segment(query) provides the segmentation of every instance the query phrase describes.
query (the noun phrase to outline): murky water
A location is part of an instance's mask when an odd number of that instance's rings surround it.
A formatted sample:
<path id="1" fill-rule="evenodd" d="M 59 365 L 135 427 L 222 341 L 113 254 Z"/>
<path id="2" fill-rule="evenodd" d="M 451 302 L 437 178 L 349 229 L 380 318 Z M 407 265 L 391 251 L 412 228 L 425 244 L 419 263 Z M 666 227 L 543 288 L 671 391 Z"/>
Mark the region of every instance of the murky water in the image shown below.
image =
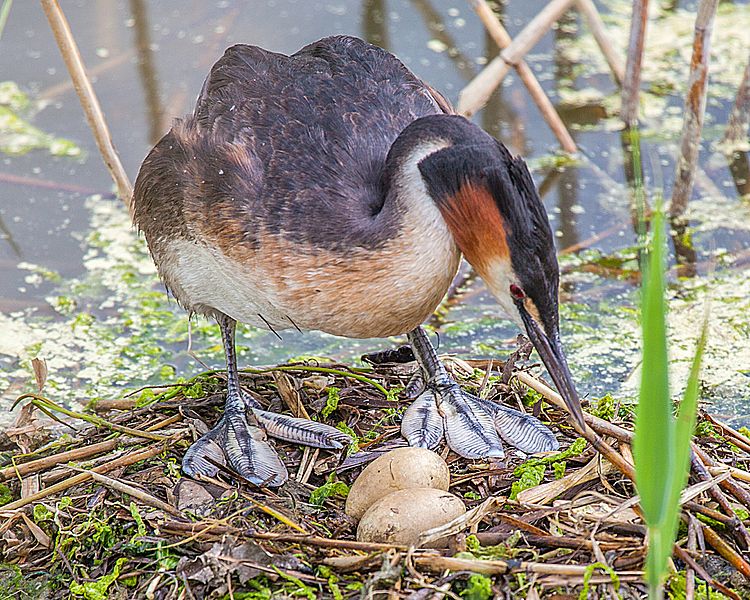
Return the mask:
<path id="1" fill-rule="evenodd" d="M 15 2 L 0 42 L 0 80 L 15 82 L 30 102 L 16 112 L 44 134 L 73 141 L 81 155 L 54 156 L 45 148 L 0 156 L 0 407 L 33 385 L 29 360 L 36 355 L 46 358 L 51 369 L 47 393 L 67 402 L 117 394 L 119 389 L 188 375 L 204 368 L 187 355 L 187 320 L 177 306 L 166 301 L 142 241 L 133 234 L 121 205 L 112 199 L 109 181 L 38 3 Z M 391 50 L 419 75 L 455 101 L 460 90 L 498 51 L 467 4 L 458 0 L 309 0 L 153 2 L 66 1 L 65 9 L 100 98 L 118 151 L 131 178 L 152 144 L 168 129 L 171 118 L 189 112 L 207 71 L 226 46 L 244 41 L 287 54 L 318 38 L 337 33 L 355 34 Z M 563 334 L 581 391 L 595 396 L 608 391 L 632 396 L 638 365 L 634 236 L 627 184 L 632 160 L 617 128 L 617 89 L 578 15 L 572 13 L 531 52 L 529 62 L 580 146 L 582 159 L 569 165 L 555 159 L 556 142 L 518 78 L 511 74 L 476 118 L 478 123 L 528 159 L 547 206 L 563 257 Z M 728 418 L 746 423 L 750 398 L 750 276 L 750 206 L 745 153 L 728 160 L 717 148 L 749 50 L 750 8 L 740 1 L 721 4 L 700 170 L 691 208 L 692 266 L 670 271 L 675 382 L 679 388 L 707 298 L 711 297 L 711 338 L 704 376 L 704 393 Z M 644 78 L 642 162 L 649 192 L 671 192 L 693 18 L 691 2 L 663 2 L 653 10 Z M 438 324 L 442 350 L 485 356 L 503 356 L 516 332 L 499 314 L 480 282 L 472 282 Z M 241 338 L 243 363 L 273 363 L 306 353 L 347 360 L 390 342 L 344 340 L 314 333 L 286 333 L 282 343 L 268 333 L 246 330 Z M 193 326 L 193 349 L 206 364 L 221 365 L 218 331 L 202 320 Z M 500 11 L 512 36 L 546 4 L 543 0 L 510 3 Z M 608 2 L 603 14 L 616 47 L 625 48 L 628 2 Z M 8 134 L 0 129 L 0 148 Z"/>

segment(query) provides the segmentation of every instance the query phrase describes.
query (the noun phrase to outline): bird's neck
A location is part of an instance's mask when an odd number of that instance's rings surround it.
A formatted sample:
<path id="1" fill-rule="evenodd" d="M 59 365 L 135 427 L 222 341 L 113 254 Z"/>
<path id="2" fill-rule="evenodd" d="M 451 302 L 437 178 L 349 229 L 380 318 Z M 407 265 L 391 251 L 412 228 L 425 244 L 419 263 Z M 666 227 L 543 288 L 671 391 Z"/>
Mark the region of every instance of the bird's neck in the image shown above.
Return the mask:
<path id="1" fill-rule="evenodd" d="M 448 236 L 496 296 L 504 297 L 512 274 L 506 224 L 484 175 L 487 166 L 497 166 L 495 141 L 468 121 L 451 116 L 433 116 L 416 123 L 402 132 L 389 155 L 390 191 L 395 200 L 389 204 L 403 215 L 410 215 L 411 228 L 424 232 L 420 237 L 424 240 Z"/>
<path id="2" fill-rule="evenodd" d="M 438 206 L 431 198 L 418 165 L 427 157 L 449 146 L 448 140 L 433 139 L 424 141 L 416 140 L 412 146 L 403 146 L 397 157 L 389 154 L 389 163 L 386 167 L 387 178 L 386 197 L 380 217 L 397 224 L 399 244 L 405 253 L 414 254 L 414 261 L 423 261 L 429 257 L 433 263 L 445 258 L 446 262 L 454 263 L 459 253 L 453 236 Z"/>

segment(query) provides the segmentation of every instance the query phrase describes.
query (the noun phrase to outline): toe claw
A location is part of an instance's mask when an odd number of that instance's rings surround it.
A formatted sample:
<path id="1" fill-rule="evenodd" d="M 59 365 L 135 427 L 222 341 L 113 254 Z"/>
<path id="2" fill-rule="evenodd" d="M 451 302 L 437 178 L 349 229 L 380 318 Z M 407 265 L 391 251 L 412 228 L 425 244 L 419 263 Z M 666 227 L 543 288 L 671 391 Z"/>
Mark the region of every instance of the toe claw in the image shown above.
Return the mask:
<path id="1" fill-rule="evenodd" d="M 412 402 L 403 415 L 401 426 L 402 435 L 408 442 L 410 446 L 434 449 L 439 444 L 443 437 L 444 431 L 443 421 L 437 409 L 434 391 L 427 389 L 417 399 Z"/>
<path id="2" fill-rule="evenodd" d="M 353 442 L 350 436 L 328 425 L 314 421 L 308 420 L 257 409 L 253 411 L 259 422 L 267 432 L 269 436 L 291 442 L 324 449 L 340 449 Z"/>

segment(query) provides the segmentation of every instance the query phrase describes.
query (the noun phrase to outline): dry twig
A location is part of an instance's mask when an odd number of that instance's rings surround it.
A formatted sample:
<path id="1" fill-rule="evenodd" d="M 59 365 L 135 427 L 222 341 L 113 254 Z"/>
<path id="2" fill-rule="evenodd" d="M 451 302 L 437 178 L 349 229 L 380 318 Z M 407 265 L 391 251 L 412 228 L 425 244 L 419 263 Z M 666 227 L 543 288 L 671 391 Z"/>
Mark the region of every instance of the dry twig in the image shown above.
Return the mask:
<path id="1" fill-rule="evenodd" d="M 102 157 L 118 190 L 118 194 L 125 203 L 131 214 L 132 185 L 120 161 L 111 138 L 102 110 L 90 81 L 86 73 L 80 53 L 67 21 L 59 5 L 57 0 L 40 0 L 66 65 Z"/>
<path id="2" fill-rule="evenodd" d="M 685 114 L 681 136 L 680 155 L 678 159 L 670 208 L 670 215 L 673 220 L 682 218 L 687 208 L 694 181 L 694 174 L 698 155 L 706 103 L 710 45 L 713 22 L 719 0 L 701 0 L 696 18 L 694 39 L 689 81 L 685 102 Z"/>

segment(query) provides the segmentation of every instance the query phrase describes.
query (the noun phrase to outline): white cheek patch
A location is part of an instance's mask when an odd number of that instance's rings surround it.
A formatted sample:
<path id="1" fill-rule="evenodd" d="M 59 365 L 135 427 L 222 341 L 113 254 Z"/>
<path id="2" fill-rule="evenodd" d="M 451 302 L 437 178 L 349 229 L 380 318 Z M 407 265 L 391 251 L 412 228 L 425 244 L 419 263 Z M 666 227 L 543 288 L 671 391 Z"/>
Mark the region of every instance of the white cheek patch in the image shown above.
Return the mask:
<path id="1" fill-rule="evenodd" d="M 522 331 L 524 331 L 524 326 L 521 317 L 510 293 L 510 285 L 518 283 L 509 260 L 501 259 L 495 259 L 479 274 L 482 278 L 491 294 L 494 296 L 505 316 L 517 324 Z"/>

